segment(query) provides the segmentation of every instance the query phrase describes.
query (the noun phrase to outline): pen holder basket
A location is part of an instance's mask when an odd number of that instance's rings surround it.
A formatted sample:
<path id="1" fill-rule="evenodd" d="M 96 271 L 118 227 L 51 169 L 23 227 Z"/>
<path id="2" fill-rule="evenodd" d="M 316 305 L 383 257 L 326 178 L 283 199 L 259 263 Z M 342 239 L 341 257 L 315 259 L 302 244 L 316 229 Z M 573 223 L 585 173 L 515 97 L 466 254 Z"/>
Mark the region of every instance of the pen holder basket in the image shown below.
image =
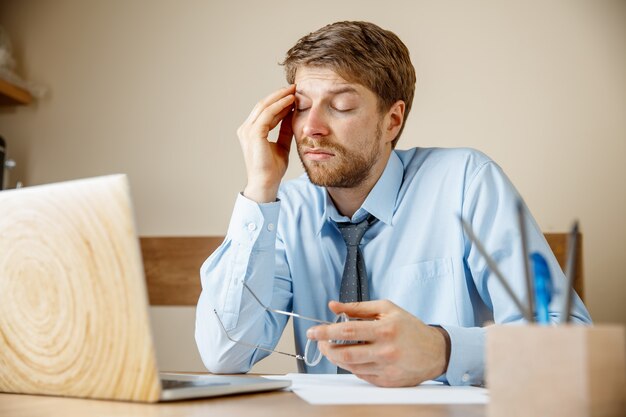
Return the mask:
<path id="1" fill-rule="evenodd" d="M 529 325 L 521 326 L 492 326 L 487 330 L 486 355 L 486 380 L 490 395 L 488 417 L 540 416 L 544 417 L 563 416 L 571 417 L 596 416 L 626 416 L 626 358 L 624 325 L 601 325 L 590 327 L 570 325 L 558 326 L 545 326 Z"/>

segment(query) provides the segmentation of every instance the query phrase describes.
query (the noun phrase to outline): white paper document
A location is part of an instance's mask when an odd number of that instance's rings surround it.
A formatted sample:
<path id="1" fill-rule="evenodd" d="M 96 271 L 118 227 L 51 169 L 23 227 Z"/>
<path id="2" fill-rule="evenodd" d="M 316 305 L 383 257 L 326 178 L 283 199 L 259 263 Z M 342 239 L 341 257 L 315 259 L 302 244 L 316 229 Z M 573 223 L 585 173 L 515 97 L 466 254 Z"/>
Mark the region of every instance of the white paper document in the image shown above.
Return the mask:
<path id="1" fill-rule="evenodd" d="M 292 381 L 292 386 L 288 388 L 310 404 L 324 405 L 337 404 L 472 404 L 488 404 L 488 391 L 484 388 L 467 386 L 459 387 L 454 387 L 431 381 L 426 382 L 416 387 L 402 388 L 381 388 L 362 380 L 351 374 L 295 374 L 266 376 L 273 379 L 288 379 Z"/>

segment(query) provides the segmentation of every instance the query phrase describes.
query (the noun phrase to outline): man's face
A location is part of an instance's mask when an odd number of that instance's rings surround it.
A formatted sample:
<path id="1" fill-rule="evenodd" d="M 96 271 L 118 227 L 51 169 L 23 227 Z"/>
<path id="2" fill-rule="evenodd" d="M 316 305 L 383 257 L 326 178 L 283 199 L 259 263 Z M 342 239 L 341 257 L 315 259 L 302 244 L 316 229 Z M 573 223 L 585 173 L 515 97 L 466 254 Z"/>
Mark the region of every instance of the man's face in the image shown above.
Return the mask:
<path id="1" fill-rule="evenodd" d="M 349 188 L 358 186 L 370 175 L 372 168 L 385 159 L 384 145 L 381 135 L 382 116 L 378 110 L 376 95 L 364 86 L 346 81 L 330 69 L 317 67 L 299 67 L 296 73 L 296 109 L 293 116 L 293 128 L 299 156 L 310 180 L 317 185 L 328 187 Z"/>

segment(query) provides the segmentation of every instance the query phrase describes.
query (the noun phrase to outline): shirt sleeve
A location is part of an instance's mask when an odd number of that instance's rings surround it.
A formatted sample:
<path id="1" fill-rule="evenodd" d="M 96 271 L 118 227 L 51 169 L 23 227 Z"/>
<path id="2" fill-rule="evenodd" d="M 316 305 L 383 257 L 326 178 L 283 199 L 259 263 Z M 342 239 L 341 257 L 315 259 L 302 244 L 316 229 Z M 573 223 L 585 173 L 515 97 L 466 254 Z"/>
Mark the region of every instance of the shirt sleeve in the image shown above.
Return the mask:
<path id="1" fill-rule="evenodd" d="M 441 325 L 448 333 L 450 337 L 451 347 L 449 363 L 445 377 L 439 379 L 453 386 L 466 385 L 482 385 L 484 377 L 484 369 L 485 363 L 483 351 L 485 346 L 486 329 L 477 327 L 469 328 Z"/>
<path id="2" fill-rule="evenodd" d="M 281 265 L 279 269 L 282 273 L 288 270 L 283 250 L 277 250 L 277 225 L 281 202 L 258 204 L 239 194 L 237 198 L 225 240 L 215 252 L 205 261 L 200 270 L 202 290 L 197 306 L 195 336 L 200 355 L 207 369 L 214 373 L 237 373 L 249 371 L 253 364 L 270 353 L 264 350 L 233 342 L 229 338 L 270 349 L 275 347 L 287 321 L 287 317 L 275 315 L 265 311 L 262 307 L 243 286 L 244 281 L 263 303 L 282 310 L 289 310 L 291 306 L 291 280 L 288 274 L 276 275 L 277 264 Z M 228 336 L 219 324 L 216 315 L 221 319 Z"/>
<path id="3" fill-rule="evenodd" d="M 481 165 L 469 179 L 465 190 L 462 215 L 496 263 L 508 283 L 523 305 L 527 305 L 527 292 L 524 271 L 521 238 L 516 205 L 520 195 L 499 167 L 492 160 Z M 450 334 L 451 350 L 447 373 L 440 378 L 452 385 L 484 385 L 486 328 L 441 325 Z M 523 324 L 526 320 L 487 265 L 485 260 L 465 233 L 460 230 L 463 235 L 467 279 L 476 289 L 483 303 L 492 311 L 494 324 Z M 550 307 L 550 317 L 553 322 L 560 322 L 560 309 L 563 304 L 563 296 L 566 292 L 566 279 L 542 232 L 524 205 L 526 221 L 524 225 L 527 235 L 529 253 L 539 252 L 547 259 L 555 292 Z M 575 295 L 573 302 L 572 323 L 591 324 L 591 318 L 579 297 Z"/>

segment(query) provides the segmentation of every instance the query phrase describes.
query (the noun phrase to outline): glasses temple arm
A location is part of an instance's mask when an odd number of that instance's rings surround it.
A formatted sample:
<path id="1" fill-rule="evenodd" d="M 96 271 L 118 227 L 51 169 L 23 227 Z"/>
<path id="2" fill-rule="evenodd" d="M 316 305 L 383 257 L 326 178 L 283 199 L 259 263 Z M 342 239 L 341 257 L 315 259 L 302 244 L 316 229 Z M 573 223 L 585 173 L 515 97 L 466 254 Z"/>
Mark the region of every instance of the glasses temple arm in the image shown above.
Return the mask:
<path id="1" fill-rule="evenodd" d="M 312 318 L 295 313 L 279 310 L 274 309 L 262 303 L 261 301 L 244 281 L 243 285 L 253 297 L 257 302 L 260 305 L 267 311 L 270 311 L 279 314 L 287 315 L 293 317 L 301 319 L 315 322 L 323 324 L 332 324 L 334 323 L 318 319 Z"/>
<path id="2" fill-rule="evenodd" d="M 216 310 L 214 308 L 213 311 L 223 332 L 229 340 L 235 343 L 265 351 L 272 353 L 277 353 L 295 358 L 299 360 L 304 360 L 303 356 L 280 351 L 262 347 L 261 346 L 234 339 L 230 336 L 228 332 L 225 328 Z"/>

